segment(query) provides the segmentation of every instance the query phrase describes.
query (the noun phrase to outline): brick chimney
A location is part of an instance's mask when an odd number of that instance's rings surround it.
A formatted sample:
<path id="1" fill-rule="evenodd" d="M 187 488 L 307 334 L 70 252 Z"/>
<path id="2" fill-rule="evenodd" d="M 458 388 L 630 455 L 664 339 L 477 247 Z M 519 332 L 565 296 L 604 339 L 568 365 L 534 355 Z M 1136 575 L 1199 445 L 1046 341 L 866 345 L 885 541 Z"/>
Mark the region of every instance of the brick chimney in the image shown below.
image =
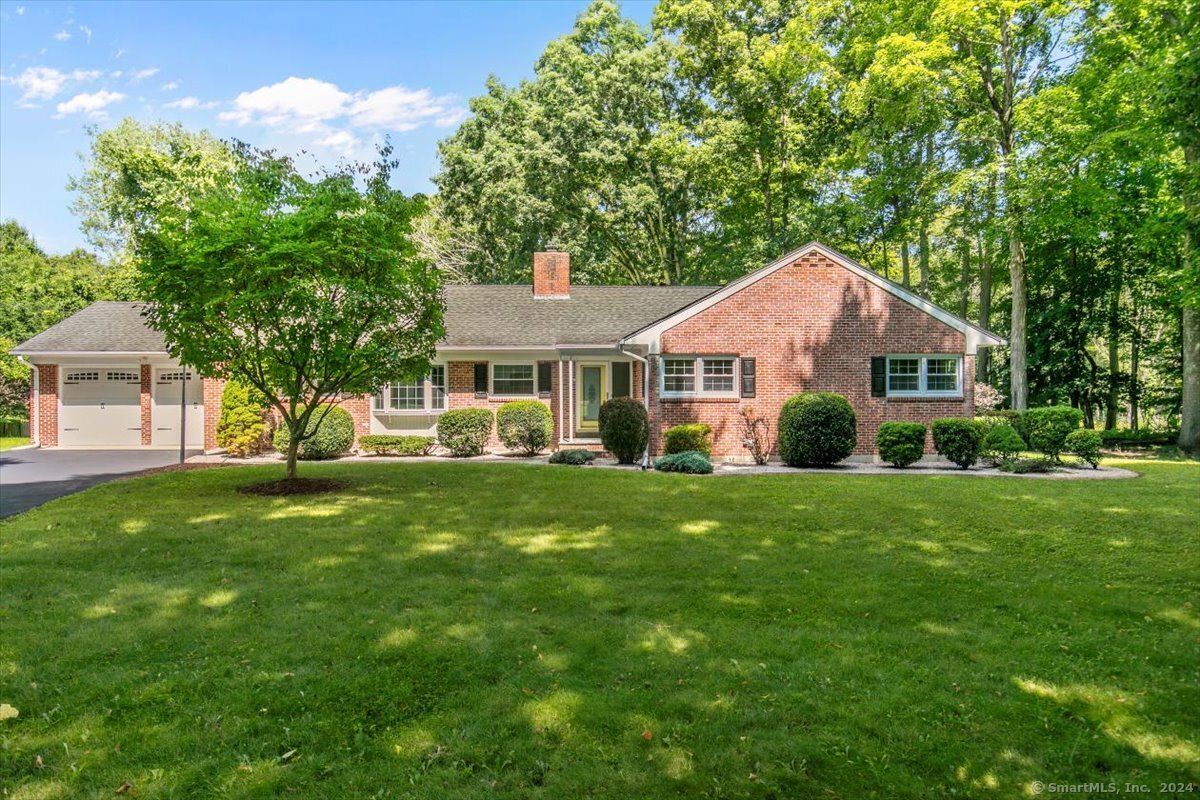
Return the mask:
<path id="1" fill-rule="evenodd" d="M 570 254 L 550 247 L 545 251 L 533 253 L 533 293 L 535 297 L 550 299 L 563 299 L 569 297 L 570 287 Z"/>

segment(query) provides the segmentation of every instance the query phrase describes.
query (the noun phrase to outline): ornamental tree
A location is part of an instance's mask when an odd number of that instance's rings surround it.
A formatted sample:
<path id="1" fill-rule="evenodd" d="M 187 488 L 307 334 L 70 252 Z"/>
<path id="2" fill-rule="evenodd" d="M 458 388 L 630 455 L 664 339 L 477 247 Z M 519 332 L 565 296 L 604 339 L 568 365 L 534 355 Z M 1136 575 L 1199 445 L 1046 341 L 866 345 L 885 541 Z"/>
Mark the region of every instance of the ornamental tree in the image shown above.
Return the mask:
<path id="1" fill-rule="evenodd" d="M 435 269 L 419 257 L 408 235 L 424 204 L 420 197 L 409 198 L 390 187 L 391 147 L 384 146 L 374 164 L 345 163 L 310 180 L 300 174 L 291 160 L 238 143 L 232 148 L 236 162 L 232 179 L 161 213 L 155 226 L 137 239 L 141 292 L 149 303 L 148 322 L 164 334 L 170 354 L 206 375 L 238 380 L 257 389 L 278 412 L 289 433 L 286 479 L 295 479 L 298 447 L 319 427 L 330 401 L 343 394 L 371 393 L 385 380 L 424 376 L 443 332 L 440 281 Z"/>

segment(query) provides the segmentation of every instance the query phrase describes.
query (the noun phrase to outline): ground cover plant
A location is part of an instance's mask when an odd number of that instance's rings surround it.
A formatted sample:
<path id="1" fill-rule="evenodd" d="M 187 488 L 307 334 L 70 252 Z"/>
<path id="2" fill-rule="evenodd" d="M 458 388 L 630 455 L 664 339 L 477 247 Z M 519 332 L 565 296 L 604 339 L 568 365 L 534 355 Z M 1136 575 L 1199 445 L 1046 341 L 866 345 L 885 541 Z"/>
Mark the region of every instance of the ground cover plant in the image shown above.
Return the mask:
<path id="1" fill-rule="evenodd" d="M 11 797 L 414 797 L 1006 798 L 1032 796 L 1032 781 L 1200 782 L 1199 558 L 1194 527 L 1200 464 L 1117 462 L 1145 474 L 1134 480 L 1069 482 L 959 476 L 807 474 L 717 477 L 447 462 L 306 464 L 309 477 L 350 481 L 342 492 L 316 497 L 242 497 L 234 488 L 279 476 L 277 466 L 193 470 L 111 483 L 0 523 L 0 699 L 20 714 L 0 721 L 0 777 Z"/>

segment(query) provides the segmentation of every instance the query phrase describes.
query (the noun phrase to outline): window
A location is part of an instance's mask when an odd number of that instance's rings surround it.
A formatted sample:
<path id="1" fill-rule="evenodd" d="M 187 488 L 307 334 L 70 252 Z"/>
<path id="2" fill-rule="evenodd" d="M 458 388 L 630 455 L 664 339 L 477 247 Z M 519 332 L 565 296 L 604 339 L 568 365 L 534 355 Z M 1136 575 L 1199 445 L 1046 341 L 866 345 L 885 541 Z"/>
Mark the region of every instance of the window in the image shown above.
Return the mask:
<path id="1" fill-rule="evenodd" d="M 492 394 L 503 396 L 510 395 L 535 395 L 534 364 L 493 364 L 492 369 Z"/>
<path id="2" fill-rule="evenodd" d="M 730 356 L 705 356 L 703 357 L 666 357 L 662 359 L 662 394 L 667 395 L 723 396 L 737 397 L 737 358 Z"/>
<path id="3" fill-rule="evenodd" d="M 140 382 L 140 374 L 135 372 L 115 371 L 107 371 L 107 380 L 112 381 Z"/>
<path id="4" fill-rule="evenodd" d="M 695 389 L 695 359 L 663 359 L 663 393 L 692 393 Z"/>
<path id="5" fill-rule="evenodd" d="M 961 357 L 956 355 L 895 355 L 887 357 L 887 395 L 892 396 L 957 396 L 961 394 Z"/>
<path id="6" fill-rule="evenodd" d="M 159 384 L 165 384 L 179 382 L 185 380 L 185 373 L 181 371 L 164 371 L 159 373 L 158 380 Z M 189 381 L 195 380 L 194 374 L 188 372 L 186 375 L 186 380 Z"/>
<path id="7" fill-rule="evenodd" d="M 706 358 L 701 360 L 703 365 L 703 391 L 707 393 L 732 393 L 734 389 L 734 358 Z"/>
<path id="8" fill-rule="evenodd" d="M 444 365 L 434 365 L 428 376 L 417 382 L 399 381 L 387 383 L 373 396 L 372 403 L 373 410 L 380 412 L 403 412 L 442 411 L 446 409 L 446 369 Z"/>
<path id="9" fill-rule="evenodd" d="M 68 383 L 90 382 L 99 380 L 99 371 L 78 371 L 65 373 L 64 381 Z"/>

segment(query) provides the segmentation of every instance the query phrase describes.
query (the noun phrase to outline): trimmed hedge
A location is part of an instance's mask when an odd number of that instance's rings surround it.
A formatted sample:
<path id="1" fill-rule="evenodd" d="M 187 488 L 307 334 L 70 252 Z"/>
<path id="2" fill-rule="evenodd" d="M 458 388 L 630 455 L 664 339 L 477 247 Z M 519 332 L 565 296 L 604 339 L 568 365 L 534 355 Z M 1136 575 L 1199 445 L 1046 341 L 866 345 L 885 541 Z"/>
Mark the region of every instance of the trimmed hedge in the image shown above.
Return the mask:
<path id="1" fill-rule="evenodd" d="M 709 425 L 702 423 L 688 423 L 674 426 L 667 429 L 664 433 L 664 454 L 672 454 L 695 451 L 711 456 L 712 447 L 711 436 L 712 430 Z"/>
<path id="2" fill-rule="evenodd" d="M 665 455 L 657 459 L 654 464 L 655 470 L 665 472 L 674 472 L 692 474 L 710 474 L 713 470 L 712 464 L 707 455 L 698 451 L 686 451 Z"/>
<path id="3" fill-rule="evenodd" d="M 904 422 L 888 422 L 881 424 L 877 432 L 876 443 L 880 458 L 898 468 L 904 468 L 919 460 L 923 456 L 926 434 L 926 427 L 918 423 Z"/>
<path id="4" fill-rule="evenodd" d="M 335 405 L 326 404 L 313 411 L 305 429 L 305 434 L 313 434 L 301 441 L 297 453 L 298 458 L 304 460 L 317 460 L 335 458 L 349 451 L 354 441 L 354 425 L 352 417 L 345 409 Z M 273 442 L 275 449 L 286 455 L 290 442 L 290 434 L 286 425 L 281 425 L 274 433 Z"/>
<path id="5" fill-rule="evenodd" d="M 796 395 L 785 401 L 780 412 L 777 427 L 777 448 L 782 461 L 789 466 L 830 466 L 852 454 L 856 441 L 856 417 L 852 406 L 842 395 L 823 392 Z"/>
<path id="6" fill-rule="evenodd" d="M 581 449 L 558 450 L 550 456 L 549 463 L 554 464 L 577 465 L 586 465 L 595 460 L 596 454 L 592 451 Z"/>
<path id="7" fill-rule="evenodd" d="M 216 427 L 216 444 L 232 456 L 243 457 L 260 453 L 267 447 L 268 418 L 267 413 L 267 401 L 259 391 L 247 385 L 232 380 L 226 383 L 222 392 L 220 414 Z"/>
<path id="8" fill-rule="evenodd" d="M 645 450 L 649 439 L 649 422 L 646 410 L 639 402 L 630 398 L 614 398 L 601 405 L 599 412 L 599 432 L 604 448 L 613 454 L 620 464 L 633 464 L 640 458 Z"/>
<path id="9" fill-rule="evenodd" d="M 1088 464 L 1095 470 L 1098 466 L 1101 455 L 1102 439 L 1100 434 L 1093 430 L 1081 429 L 1070 432 L 1063 443 L 1065 451 L 1075 455 L 1084 463 Z"/>
<path id="10" fill-rule="evenodd" d="M 410 435 L 366 435 L 359 438 L 359 449 L 366 453 L 377 455 L 410 456 L 421 456 L 429 454 L 435 443 L 434 437 Z"/>
<path id="11" fill-rule="evenodd" d="M 497 432 L 502 443 L 508 448 L 530 456 L 537 455 L 549 445 L 553 436 L 553 422 L 550 410 L 545 404 L 534 400 L 519 400 L 505 403 L 500 406 L 496 414 Z"/>
<path id="12" fill-rule="evenodd" d="M 989 429 L 983 439 L 982 448 L 982 453 L 987 459 L 1003 462 L 1010 461 L 1026 449 L 1026 444 L 1017 433 L 1016 429 L 1006 423 L 1002 423 Z"/>
<path id="13" fill-rule="evenodd" d="M 932 427 L 933 441 L 937 452 L 963 469 L 967 469 L 977 462 L 981 446 L 981 426 L 972 419 L 958 418 L 946 418 L 933 421 Z"/>
<path id="14" fill-rule="evenodd" d="M 1054 459 L 1048 457 L 1040 456 L 1039 457 L 1014 459 L 998 465 L 1000 470 L 1008 473 L 1017 474 L 1052 473 L 1057 471 L 1058 465 Z"/>
<path id="15" fill-rule="evenodd" d="M 1023 414 L 1027 443 L 1035 450 L 1056 459 L 1064 449 L 1067 436 L 1073 431 L 1079 429 L 1083 418 L 1082 411 L 1073 407 L 1060 405 L 1029 409 Z"/>
<path id="16" fill-rule="evenodd" d="M 437 429 L 438 441 L 455 456 L 460 457 L 476 456 L 482 454 L 487 443 L 492 429 L 493 417 L 491 410 L 480 408 L 465 408 L 445 412 L 438 418 Z"/>
<path id="17" fill-rule="evenodd" d="M 1178 438 L 1179 431 L 1145 428 L 1134 431 L 1128 428 L 1107 430 L 1100 432 L 1103 445 L 1110 448 L 1135 448 L 1157 446 L 1169 446 L 1175 444 Z"/>

